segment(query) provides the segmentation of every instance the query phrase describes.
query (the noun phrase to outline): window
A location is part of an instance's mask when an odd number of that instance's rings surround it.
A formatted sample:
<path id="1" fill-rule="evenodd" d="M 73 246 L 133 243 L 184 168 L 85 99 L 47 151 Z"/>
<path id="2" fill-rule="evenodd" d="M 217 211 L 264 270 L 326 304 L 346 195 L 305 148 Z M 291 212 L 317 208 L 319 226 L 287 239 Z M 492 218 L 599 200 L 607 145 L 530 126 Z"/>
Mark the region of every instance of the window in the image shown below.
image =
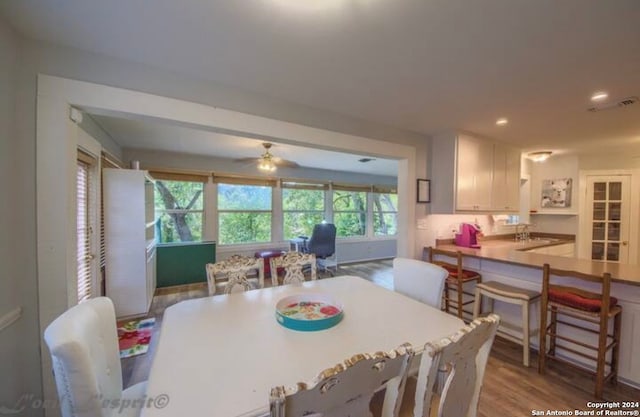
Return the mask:
<path id="1" fill-rule="evenodd" d="M 155 208 L 159 232 L 158 241 L 163 243 L 170 242 L 179 242 L 198 241 L 202 240 L 204 204 L 203 190 L 204 186 L 203 182 L 167 180 L 156 180 Z"/>
<path id="2" fill-rule="evenodd" d="M 296 188 L 286 188 L 288 183 L 283 183 L 282 196 L 284 239 L 291 239 L 300 236 L 310 236 L 313 229 L 314 225 L 321 223 L 324 218 L 324 207 L 325 192 L 323 186 L 314 187 L 313 185 L 297 185 Z M 289 185 L 289 187 L 294 187 L 294 185 Z"/>
<path id="3" fill-rule="evenodd" d="M 387 193 L 372 193 L 374 233 L 375 236 L 392 236 L 397 234 L 397 194 Z"/>
<path id="4" fill-rule="evenodd" d="M 333 196 L 334 223 L 336 227 L 338 237 L 348 237 L 365 236 L 366 232 L 367 210 L 367 193 L 363 191 L 352 191 L 334 190 Z"/>
<path id="5" fill-rule="evenodd" d="M 94 228 L 97 215 L 97 208 L 95 176 L 95 169 L 97 162 L 95 158 L 78 150 L 76 185 L 76 205 L 77 212 L 76 216 L 77 230 L 77 299 L 78 303 L 85 301 L 93 296 L 97 289 L 97 277 L 96 258 L 93 253 L 96 245 L 94 233 Z"/>
<path id="6" fill-rule="evenodd" d="M 232 244 L 267 242 L 271 241 L 272 204 L 272 186 L 218 183 L 218 241 L 220 245 Z"/>

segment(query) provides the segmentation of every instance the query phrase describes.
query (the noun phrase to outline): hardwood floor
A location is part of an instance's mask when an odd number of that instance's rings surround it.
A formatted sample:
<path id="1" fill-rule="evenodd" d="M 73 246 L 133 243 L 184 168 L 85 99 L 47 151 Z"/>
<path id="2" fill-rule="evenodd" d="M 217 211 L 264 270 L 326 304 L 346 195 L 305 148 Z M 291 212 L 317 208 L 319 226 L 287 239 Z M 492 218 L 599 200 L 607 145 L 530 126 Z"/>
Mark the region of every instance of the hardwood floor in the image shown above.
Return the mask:
<path id="1" fill-rule="evenodd" d="M 591 410 L 585 405 L 589 401 L 594 401 L 593 392 L 594 383 L 592 375 L 561 364 L 550 362 L 546 375 L 541 376 L 536 371 L 537 355 L 533 351 L 531 358 L 532 367 L 524 368 L 521 363 L 522 353 L 521 346 L 497 337 L 492 350 L 485 376 L 478 416 L 483 417 L 510 416 L 533 416 L 532 410 L 572 410 Z M 156 323 L 148 354 L 122 360 L 124 387 L 129 386 L 147 379 L 160 334 L 163 314 L 166 308 L 180 301 L 208 296 L 206 284 L 196 284 L 179 289 L 159 289 L 156 293 L 148 317 L 156 317 Z M 392 260 L 381 260 L 340 266 L 337 275 L 356 275 L 367 279 L 385 288 L 392 289 Z M 604 399 L 608 401 L 639 401 L 640 391 L 620 383 L 616 386 L 605 384 Z M 320 279 L 330 275 L 324 273 L 320 273 Z M 265 393 L 265 402 L 269 394 Z"/>

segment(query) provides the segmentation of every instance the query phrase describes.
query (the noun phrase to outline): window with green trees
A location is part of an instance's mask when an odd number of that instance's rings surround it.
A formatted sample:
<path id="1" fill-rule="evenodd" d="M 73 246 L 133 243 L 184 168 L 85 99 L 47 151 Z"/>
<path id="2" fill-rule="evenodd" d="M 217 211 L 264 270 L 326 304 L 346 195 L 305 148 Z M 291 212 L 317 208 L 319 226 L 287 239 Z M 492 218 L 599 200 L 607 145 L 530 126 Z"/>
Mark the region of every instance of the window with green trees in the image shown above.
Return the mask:
<path id="1" fill-rule="evenodd" d="M 159 228 L 160 234 L 158 238 L 159 242 L 175 242 L 198 241 L 202 240 L 204 202 L 203 193 L 203 182 L 158 180 L 156 181 L 155 206 L 156 216 L 159 220 Z"/>
<path id="2" fill-rule="evenodd" d="M 372 193 L 374 236 L 392 236 L 397 234 L 397 194 L 385 193 Z"/>
<path id="3" fill-rule="evenodd" d="M 367 218 L 367 193 L 363 191 L 351 191 L 333 190 L 333 199 L 334 221 L 336 228 L 338 237 L 348 237 L 365 236 L 366 232 Z"/>
<path id="4" fill-rule="evenodd" d="M 271 241 L 272 203 L 272 188 L 267 186 L 227 184 L 218 183 L 218 243 L 222 245 L 233 244 L 267 242 Z"/>
<path id="5" fill-rule="evenodd" d="M 325 191 L 322 189 L 311 189 L 283 188 L 282 193 L 284 239 L 291 239 L 300 236 L 310 236 L 313 229 L 314 225 L 319 224 L 324 218 L 324 205 Z"/>

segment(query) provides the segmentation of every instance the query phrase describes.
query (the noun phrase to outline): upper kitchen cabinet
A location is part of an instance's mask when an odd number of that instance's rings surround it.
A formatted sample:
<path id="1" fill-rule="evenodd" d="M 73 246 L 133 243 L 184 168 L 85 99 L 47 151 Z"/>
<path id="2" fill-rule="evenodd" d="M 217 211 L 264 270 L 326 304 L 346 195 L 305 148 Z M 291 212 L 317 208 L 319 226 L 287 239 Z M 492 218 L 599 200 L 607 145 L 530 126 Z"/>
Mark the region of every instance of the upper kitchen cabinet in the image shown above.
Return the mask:
<path id="1" fill-rule="evenodd" d="M 520 150 L 502 145 L 494 144 L 494 166 L 492 184 L 492 210 L 497 211 L 518 211 L 520 202 L 520 173 L 521 154 Z"/>
<path id="2" fill-rule="evenodd" d="M 517 212 L 519 208 L 520 151 L 497 142 L 457 133 L 447 133 L 433 138 L 431 152 L 431 213 L 482 212 Z"/>

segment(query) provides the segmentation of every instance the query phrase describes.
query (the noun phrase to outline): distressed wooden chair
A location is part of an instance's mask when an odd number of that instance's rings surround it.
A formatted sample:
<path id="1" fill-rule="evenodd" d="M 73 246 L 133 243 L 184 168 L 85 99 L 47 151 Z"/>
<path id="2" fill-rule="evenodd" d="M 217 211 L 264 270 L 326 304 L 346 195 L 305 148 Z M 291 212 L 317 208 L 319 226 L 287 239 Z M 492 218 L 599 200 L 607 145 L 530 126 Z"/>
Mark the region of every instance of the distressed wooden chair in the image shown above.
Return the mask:
<path id="1" fill-rule="evenodd" d="M 538 372 L 544 375 L 547 357 L 566 363 L 571 366 L 576 366 L 575 362 L 570 362 L 556 355 L 557 349 L 595 361 L 595 397 L 601 400 L 606 380 L 617 383 L 621 329 L 622 308 L 615 297 L 610 297 L 610 287 L 611 275 L 605 272 L 602 277 L 587 275 L 572 271 L 553 269 L 547 263 L 543 267 L 543 281 L 541 303 L 540 332 L 540 343 Z M 557 278 L 572 279 L 587 283 L 592 282 L 600 284 L 600 288 L 595 292 L 590 292 L 580 288 L 557 285 Z M 594 345 L 576 337 L 580 332 L 584 335 L 597 335 L 593 339 Z M 609 319 L 613 319 L 612 334 L 609 334 Z M 589 355 L 589 351 L 595 352 L 595 356 Z M 610 350 L 610 361 L 606 358 Z M 547 336 L 550 340 L 547 350 Z M 607 364 L 610 372 L 606 375 Z M 553 276 L 554 284 L 551 283 Z"/>
<path id="2" fill-rule="evenodd" d="M 496 314 L 477 319 L 454 334 L 441 340 L 427 343 L 422 354 L 417 379 L 409 378 L 406 385 L 404 400 L 401 408 L 400 417 L 475 417 L 487 362 L 500 319 Z M 437 390 L 440 394 L 436 394 L 434 388 L 443 386 Z"/>
<path id="3" fill-rule="evenodd" d="M 449 313 L 454 312 L 461 319 L 468 319 L 473 317 L 473 310 L 464 310 L 464 306 L 475 303 L 475 292 L 467 287 L 472 283 L 482 283 L 482 276 L 476 271 L 464 269 L 463 264 L 462 254 L 459 250 L 454 256 L 451 252 L 437 249 L 432 247 L 428 249 L 429 255 L 429 262 L 440 266 L 447 270 L 449 274 L 445 282 L 443 296 L 444 305 L 443 310 Z M 445 261 L 440 258 L 436 259 L 435 256 L 453 257 L 457 261 L 454 263 Z M 450 293 L 455 291 L 455 297 Z"/>
<path id="4" fill-rule="evenodd" d="M 332 368 L 324 370 L 310 383 L 299 382 L 296 387 L 288 388 L 281 386 L 273 388 L 270 395 L 270 405 L 271 417 L 301 417 L 305 416 L 340 417 L 363 417 L 370 416 L 370 402 L 376 392 L 387 386 L 381 417 L 398 417 L 402 400 L 408 367 L 413 355 L 413 350 L 408 343 L 390 352 L 378 352 L 371 354 L 357 354 Z"/>
<path id="5" fill-rule="evenodd" d="M 224 293 L 229 294 L 238 290 L 243 291 L 260 288 L 264 288 L 264 264 L 262 259 L 258 258 L 246 257 L 238 255 L 234 255 L 229 258 L 219 262 L 206 264 L 206 269 L 209 295 L 215 295 L 217 291 L 217 286 L 224 285 Z M 248 273 L 257 273 L 257 278 L 248 277 Z"/>
<path id="6" fill-rule="evenodd" d="M 284 276 L 282 280 L 282 284 L 303 283 L 305 279 L 304 269 L 309 268 L 310 270 L 310 280 L 317 280 L 317 270 L 315 254 L 309 253 L 306 254 L 298 252 L 289 252 L 279 257 L 274 257 L 270 259 L 270 264 L 272 283 L 273 287 L 279 285 L 278 274 L 278 269 L 281 268 L 284 272 Z"/>

